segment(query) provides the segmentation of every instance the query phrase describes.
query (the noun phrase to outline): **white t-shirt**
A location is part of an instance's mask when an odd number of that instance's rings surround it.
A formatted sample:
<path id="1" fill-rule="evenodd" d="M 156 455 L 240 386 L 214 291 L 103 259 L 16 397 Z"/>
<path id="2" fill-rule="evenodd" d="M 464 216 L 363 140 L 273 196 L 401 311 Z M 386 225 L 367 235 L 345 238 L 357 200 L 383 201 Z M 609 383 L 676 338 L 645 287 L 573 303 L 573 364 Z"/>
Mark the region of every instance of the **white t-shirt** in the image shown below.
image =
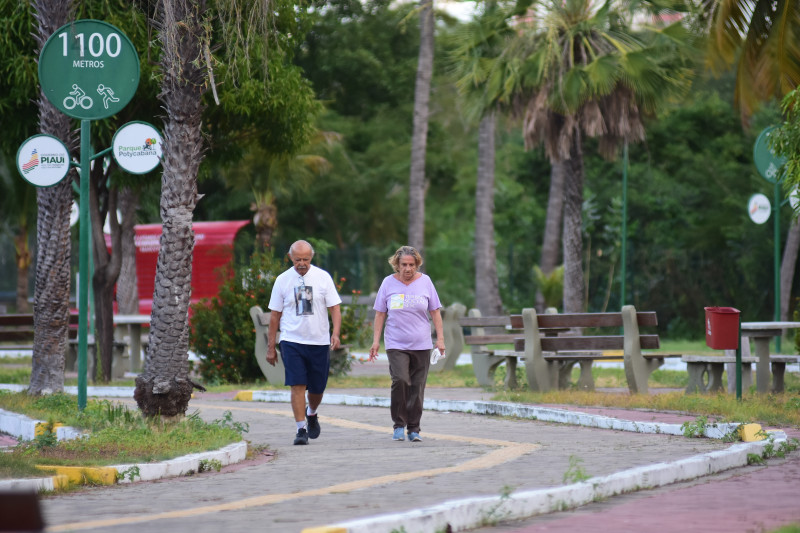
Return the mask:
<path id="1" fill-rule="evenodd" d="M 331 277 L 327 272 L 311 264 L 306 276 L 301 276 L 293 267 L 278 276 L 274 283 L 268 307 L 272 311 L 282 312 L 280 323 L 280 340 L 313 345 L 327 345 L 331 342 L 328 319 L 328 308 L 340 304 L 341 300 Z"/>

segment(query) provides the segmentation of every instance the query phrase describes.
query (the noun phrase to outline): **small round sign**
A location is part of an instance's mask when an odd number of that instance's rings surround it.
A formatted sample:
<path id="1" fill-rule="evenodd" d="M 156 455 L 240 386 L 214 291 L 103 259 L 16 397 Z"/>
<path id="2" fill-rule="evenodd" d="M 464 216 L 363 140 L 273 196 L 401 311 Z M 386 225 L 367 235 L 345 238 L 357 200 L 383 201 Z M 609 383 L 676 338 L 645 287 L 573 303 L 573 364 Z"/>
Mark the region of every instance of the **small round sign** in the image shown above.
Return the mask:
<path id="1" fill-rule="evenodd" d="M 66 175 L 69 169 L 70 162 L 68 150 L 61 140 L 51 135 L 41 134 L 30 137 L 24 141 L 18 150 L 16 159 L 18 171 L 25 180 L 38 187 L 50 187 L 61 181 Z"/>
<path id="2" fill-rule="evenodd" d="M 153 170 L 161 163 L 163 140 L 157 129 L 146 122 L 134 121 L 123 125 L 115 134 L 112 141 L 112 153 L 115 160 L 122 169 L 132 174 L 144 174 Z"/>
<path id="3" fill-rule="evenodd" d="M 764 194 L 758 193 L 751 196 L 748 202 L 748 213 L 751 220 L 757 224 L 763 224 L 769 219 L 771 212 L 771 205 L 769 199 Z"/>
<path id="4" fill-rule="evenodd" d="M 125 34 L 114 26 L 102 21 L 86 19 L 69 23 L 56 30 L 45 43 L 40 54 L 38 71 L 42 92 L 54 106 L 68 116 L 79 119 L 97 120 L 111 116 L 123 109 L 134 96 L 139 82 L 139 58 L 134 46 Z"/>
<path id="5" fill-rule="evenodd" d="M 776 128 L 772 126 L 764 129 L 759 135 L 755 143 L 753 155 L 755 165 L 762 177 L 771 183 L 775 183 L 779 177 L 779 168 L 786 162 L 786 158 L 777 156 L 769 145 L 769 137 L 772 131 Z"/>

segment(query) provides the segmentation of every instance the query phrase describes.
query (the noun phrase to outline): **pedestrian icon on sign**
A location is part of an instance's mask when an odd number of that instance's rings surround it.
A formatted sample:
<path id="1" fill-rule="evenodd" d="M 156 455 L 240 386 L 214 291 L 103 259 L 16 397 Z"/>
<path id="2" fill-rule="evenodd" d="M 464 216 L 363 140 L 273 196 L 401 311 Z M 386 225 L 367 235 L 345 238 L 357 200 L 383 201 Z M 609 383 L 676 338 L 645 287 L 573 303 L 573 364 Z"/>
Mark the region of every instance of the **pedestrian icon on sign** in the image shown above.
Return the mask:
<path id="1" fill-rule="evenodd" d="M 106 110 L 109 106 L 109 102 L 119 102 L 119 98 L 115 97 L 114 92 L 110 87 L 107 87 L 103 84 L 99 84 L 97 88 L 97 92 L 103 96 L 103 103 Z"/>

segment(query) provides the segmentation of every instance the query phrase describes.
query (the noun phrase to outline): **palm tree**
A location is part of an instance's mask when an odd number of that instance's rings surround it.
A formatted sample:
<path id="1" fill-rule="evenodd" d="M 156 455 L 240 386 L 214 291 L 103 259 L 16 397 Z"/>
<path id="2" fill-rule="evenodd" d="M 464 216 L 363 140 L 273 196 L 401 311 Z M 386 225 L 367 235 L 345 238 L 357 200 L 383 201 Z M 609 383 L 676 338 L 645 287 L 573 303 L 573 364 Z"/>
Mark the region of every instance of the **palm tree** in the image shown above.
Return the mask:
<path id="1" fill-rule="evenodd" d="M 751 0 L 707 0 L 701 4 L 705 9 L 704 15 L 710 20 L 709 35 L 709 62 L 716 70 L 734 64 L 736 71 L 735 101 L 740 110 L 743 124 L 748 126 L 750 116 L 760 102 L 786 95 L 800 84 L 800 4 L 795 0 L 777 0 L 770 2 Z"/>
<path id="2" fill-rule="evenodd" d="M 747 127 L 752 113 L 761 102 L 780 96 L 785 96 L 800 86 L 800 4 L 795 0 L 778 0 L 771 2 L 748 0 L 709 0 L 702 3 L 710 20 L 710 62 L 717 70 L 722 66 L 735 64 L 736 72 L 735 101 L 739 108 L 743 125 Z M 789 302 L 800 243 L 800 223 L 794 218 L 788 232 L 780 272 L 780 319 L 785 322 L 789 316 Z"/>
<path id="3" fill-rule="evenodd" d="M 433 70 L 434 42 L 434 23 L 433 0 L 421 0 L 419 9 L 420 23 L 420 42 L 415 91 L 409 185 L 408 234 L 408 244 L 422 251 L 424 247 L 425 205 L 425 194 L 426 190 L 425 167 L 429 112 L 430 89 Z"/>
<path id="4" fill-rule="evenodd" d="M 471 23 L 463 25 L 454 37 L 456 45 L 451 55 L 452 73 L 457 80 L 457 86 L 468 102 L 468 109 L 481 117 L 478 135 L 478 167 L 475 200 L 476 206 L 475 229 L 475 304 L 482 314 L 490 316 L 502 313 L 502 302 L 499 292 L 494 229 L 495 131 L 497 113 L 507 108 L 508 95 L 503 92 L 505 73 L 502 62 L 492 60 L 502 53 L 514 33 L 507 23 L 507 13 L 499 8 L 496 2 L 488 2 L 480 15 Z"/>
<path id="5" fill-rule="evenodd" d="M 339 146 L 342 136 L 335 132 L 317 131 L 311 137 L 310 141 L 300 154 L 283 153 L 279 154 L 270 153 L 258 144 L 250 145 L 242 159 L 236 166 L 222 171 L 223 178 L 228 185 L 235 188 L 252 190 L 254 199 L 250 210 L 254 212 L 253 221 L 256 232 L 256 243 L 260 249 L 265 249 L 270 245 L 278 224 L 278 199 L 282 196 L 308 187 L 313 181 L 329 172 L 332 166 L 330 162 L 321 152 L 327 152 Z"/>
<path id="6" fill-rule="evenodd" d="M 203 152 L 201 125 L 204 94 L 209 86 L 207 64 L 204 59 L 207 8 L 203 0 L 166 0 L 158 4 L 157 24 L 162 48 L 160 64 L 163 77 L 160 98 L 166 113 L 165 118 L 162 185 L 160 209 L 163 226 L 157 263 L 149 345 L 143 372 L 136 380 L 134 398 L 145 416 L 179 417 L 185 413 L 193 388 L 189 378 L 188 349 L 189 336 L 188 311 L 191 294 L 192 255 L 194 246 L 192 215 L 198 199 L 197 176 Z"/>
<path id="7" fill-rule="evenodd" d="M 690 73 L 687 61 L 678 53 L 680 41 L 688 35 L 679 24 L 656 30 L 633 32 L 621 13 L 615 10 L 611 0 L 601 4 L 592 0 L 546 1 L 546 11 L 539 25 L 520 28 L 520 39 L 511 53 L 520 58 L 521 68 L 515 99 L 517 112 L 523 117 L 523 132 L 527 146 L 544 144 L 546 154 L 553 164 L 563 163 L 565 172 L 563 229 L 564 277 L 564 309 L 567 313 L 584 311 L 581 222 L 583 198 L 583 136 L 598 137 L 600 154 L 613 158 L 620 143 L 644 140 L 643 114 L 652 113 L 671 93 L 685 89 Z"/>
<path id="8" fill-rule="evenodd" d="M 64 356 L 66 352 L 69 314 L 70 264 L 70 235 L 69 218 L 72 202 L 72 180 L 75 174 L 72 169 L 67 177 L 53 187 L 37 189 L 37 253 L 34 301 L 34 317 L 35 331 L 31 378 L 28 394 L 37 395 L 62 391 L 64 381 Z M 72 1 L 50 0 L 37 0 L 33 3 L 37 25 L 35 36 L 39 50 L 54 31 L 70 20 L 73 6 Z M 77 148 L 77 139 L 71 130 L 69 118 L 61 113 L 40 93 L 38 101 L 40 131 L 60 138 L 73 154 Z"/>

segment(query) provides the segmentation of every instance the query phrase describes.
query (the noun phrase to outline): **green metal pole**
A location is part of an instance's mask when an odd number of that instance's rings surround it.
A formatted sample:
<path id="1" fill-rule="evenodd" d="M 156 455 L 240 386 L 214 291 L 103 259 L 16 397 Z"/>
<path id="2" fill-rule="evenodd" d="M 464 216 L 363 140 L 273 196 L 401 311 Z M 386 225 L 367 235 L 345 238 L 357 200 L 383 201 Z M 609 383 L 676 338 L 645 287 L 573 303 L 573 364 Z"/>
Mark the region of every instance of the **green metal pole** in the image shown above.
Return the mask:
<path id="1" fill-rule="evenodd" d="M 79 320 L 78 343 L 78 406 L 80 411 L 84 410 L 87 404 L 87 350 L 88 318 L 89 250 L 90 225 L 89 216 L 89 163 L 91 155 L 90 120 L 81 120 L 80 176 L 79 233 L 79 276 L 78 299 Z"/>
<path id="2" fill-rule="evenodd" d="M 774 201 L 773 205 L 774 229 L 774 319 L 776 322 L 780 321 L 780 227 L 780 223 L 779 219 L 781 203 L 779 181 L 781 180 L 776 179 L 774 185 Z M 775 354 L 781 354 L 781 334 L 775 338 Z"/>
<path id="3" fill-rule="evenodd" d="M 628 144 L 626 140 L 623 146 L 623 180 L 622 201 L 621 258 L 621 298 L 620 307 L 626 305 L 626 275 L 627 241 L 627 182 L 628 160 Z"/>

